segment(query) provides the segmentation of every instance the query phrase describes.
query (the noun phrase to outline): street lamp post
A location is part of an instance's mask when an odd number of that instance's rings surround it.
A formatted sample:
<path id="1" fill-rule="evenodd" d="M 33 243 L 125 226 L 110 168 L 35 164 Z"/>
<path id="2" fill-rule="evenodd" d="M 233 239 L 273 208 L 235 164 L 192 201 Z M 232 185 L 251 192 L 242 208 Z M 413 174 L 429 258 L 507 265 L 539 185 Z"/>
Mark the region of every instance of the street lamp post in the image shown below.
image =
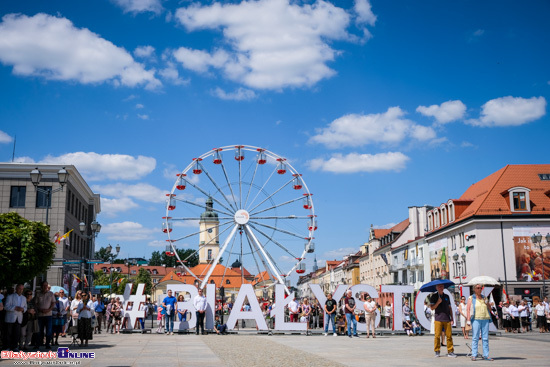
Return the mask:
<path id="1" fill-rule="evenodd" d="M 91 233 L 90 235 L 86 234 L 88 233 L 87 226 L 85 222 L 79 222 L 79 229 L 82 236 L 88 240 L 88 251 L 87 258 L 83 262 L 87 263 L 88 267 L 88 274 L 90 275 L 90 268 L 92 263 L 88 260 L 93 260 L 94 256 L 94 246 L 92 246 L 93 242 L 100 232 L 101 228 L 101 224 L 94 220 L 90 225 Z M 89 282 L 88 287 L 92 284 L 92 277 L 90 276 Z M 82 271 L 81 274 L 82 277 Z"/>
<path id="2" fill-rule="evenodd" d="M 111 297 L 112 291 L 112 271 L 117 269 L 111 266 L 109 270 L 110 275 L 109 292 L 109 297 Z M 112 250 L 112 246 L 109 244 L 106 248 L 107 253 L 110 254 L 111 254 Z M 120 245 L 117 244 L 116 249 L 117 257 L 120 251 Z"/>
<path id="3" fill-rule="evenodd" d="M 460 295 L 462 295 L 462 280 L 466 278 L 466 254 L 463 253 L 463 254 L 459 256 L 457 252 L 452 257 L 455 263 L 455 279 L 459 278 L 459 285 Z M 458 261 L 460 257 L 462 261 L 459 263 Z"/>
<path id="4" fill-rule="evenodd" d="M 542 236 L 540 232 L 539 231 L 537 235 L 533 234 L 531 238 L 532 243 L 539 246 L 541 251 L 542 273 L 543 288 L 542 291 L 542 298 L 544 299 L 546 291 L 545 286 L 545 277 L 544 262 L 544 258 L 542 242 Z M 548 234 L 545 236 L 547 244 L 547 245 L 543 247 L 547 247 L 550 243 L 550 233 L 546 233 Z"/>
<path id="5" fill-rule="evenodd" d="M 45 224 L 49 226 L 49 209 L 51 202 L 51 198 L 52 194 L 56 192 L 63 191 L 63 187 L 68 181 L 69 173 L 65 169 L 65 167 L 58 171 L 57 174 L 60 187 L 54 190 L 49 190 L 42 188 L 38 186 L 42 178 L 42 173 L 37 167 L 30 172 L 31 181 L 34 186 L 36 191 L 45 195 L 46 195 L 46 217 Z"/>

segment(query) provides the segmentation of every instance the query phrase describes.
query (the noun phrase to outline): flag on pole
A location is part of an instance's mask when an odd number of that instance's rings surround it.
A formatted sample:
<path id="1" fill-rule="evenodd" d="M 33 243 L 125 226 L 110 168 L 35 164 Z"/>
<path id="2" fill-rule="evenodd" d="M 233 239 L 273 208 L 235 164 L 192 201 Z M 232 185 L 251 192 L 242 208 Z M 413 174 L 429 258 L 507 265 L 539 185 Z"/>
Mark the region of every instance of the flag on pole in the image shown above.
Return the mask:
<path id="1" fill-rule="evenodd" d="M 117 281 L 117 285 L 120 285 L 124 278 L 119 278 Z"/>
<path id="2" fill-rule="evenodd" d="M 83 277 L 84 281 L 84 287 L 88 287 L 88 283 L 86 275 L 84 273 Z"/>
<path id="3" fill-rule="evenodd" d="M 508 301 L 509 303 L 508 296 L 505 289 L 503 287 L 502 291 L 505 298 L 505 302 L 507 303 Z"/>
<path id="4" fill-rule="evenodd" d="M 60 232 L 58 231 L 57 231 L 54 236 L 53 238 L 53 242 L 55 243 L 59 243 L 58 240 L 60 236 Z"/>
<path id="5" fill-rule="evenodd" d="M 78 282 L 79 283 L 83 281 L 78 277 L 77 278 L 76 274 L 73 274 L 74 280 Z"/>
<path id="6" fill-rule="evenodd" d="M 71 230 L 66 233 L 65 234 L 61 236 L 57 235 L 56 243 L 59 244 L 60 244 L 60 242 L 66 239 L 68 239 L 68 238 L 70 234 L 73 230 L 72 228 Z"/>

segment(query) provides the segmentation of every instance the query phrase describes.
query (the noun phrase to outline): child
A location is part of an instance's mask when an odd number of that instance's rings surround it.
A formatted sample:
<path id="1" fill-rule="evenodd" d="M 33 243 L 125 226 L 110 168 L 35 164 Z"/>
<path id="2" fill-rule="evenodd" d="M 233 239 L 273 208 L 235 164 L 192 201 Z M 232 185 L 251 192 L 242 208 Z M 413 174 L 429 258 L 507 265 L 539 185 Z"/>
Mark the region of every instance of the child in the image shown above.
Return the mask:
<path id="1" fill-rule="evenodd" d="M 217 315 L 215 316 L 214 329 L 218 335 L 223 335 L 227 334 L 227 325 L 221 323 L 219 315 Z"/>

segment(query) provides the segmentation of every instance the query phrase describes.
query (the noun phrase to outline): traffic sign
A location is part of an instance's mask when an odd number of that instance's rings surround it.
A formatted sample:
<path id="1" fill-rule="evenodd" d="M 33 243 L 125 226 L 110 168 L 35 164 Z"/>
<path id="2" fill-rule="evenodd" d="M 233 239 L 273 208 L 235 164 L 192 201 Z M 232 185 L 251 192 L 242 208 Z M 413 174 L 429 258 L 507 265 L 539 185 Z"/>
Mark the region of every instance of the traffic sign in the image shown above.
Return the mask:
<path id="1" fill-rule="evenodd" d="M 96 289 L 108 289 L 111 287 L 108 285 L 97 285 L 93 287 Z"/>

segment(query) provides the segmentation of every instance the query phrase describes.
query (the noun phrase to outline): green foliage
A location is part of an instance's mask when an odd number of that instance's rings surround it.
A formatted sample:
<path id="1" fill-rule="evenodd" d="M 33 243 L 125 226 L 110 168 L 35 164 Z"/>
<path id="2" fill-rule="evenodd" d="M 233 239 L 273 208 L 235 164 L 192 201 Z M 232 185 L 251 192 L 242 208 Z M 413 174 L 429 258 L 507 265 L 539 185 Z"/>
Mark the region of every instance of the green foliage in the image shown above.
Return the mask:
<path id="1" fill-rule="evenodd" d="M 154 251 L 148 263 L 151 266 L 160 266 L 165 265 L 168 267 L 172 267 L 176 266 L 176 256 L 167 256 L 165 252 Z M 188 259 L 186 260 L 185 265 L 190 268 L 197 265 L 199 259 L 197 250 L 192 249 L 176 249 L 177 253 L 182 260 Z"/>
<path id="2" fill-rule="evenodd" d="M 95 253 L 95 259 L 102 260 L 103 262 L 107 262 L 111 263 L 115 260 L 118 255 L 117 254 L 112 252 L 108 253 L 106 248 L 102 247 L 97 251 Z"/>
<path id="3" fill-rule="evenodd" d="M 124 278 L 126 281 L 126 276 L 123 275 L 117 272 L 113 272 L 113 274 L 105 273 L 100 270 L 94 272 L 94 285 L 111 285 L 111 289 L 101 289 L 101 294 L 109 294 L 109 292 L 118 294 L 122 294 L 124 291 L 124 287 L 119 286 L 117 282 L 119 279 Z M 124 280 L 120 285 L 127 283 Z"/>
<path id="4" fill-rule="evenodd" d="M 27 220 L 22 217 L 16 212 L 0 214 L 0 262 L 2 270 L 0 273 L 0 288 L 18 283 L 28 282 L 38 275 L 45 272 L 50 265 L 55 254 L 56 245 L 49 239 L 49 228 L 41 222 L 35 222 Z"/>
<path id="5" fill-rule="evenodd" d="M 132 290 L 132 294 L 136 294 L 135 293 L 137 289 L 137 284 L 141 284 L 141 283 L 145 284 L 145 287 L 144 294 L 149 295 L 151 295 L 153 283 L 152 282 L 152 278 L 149 272 L 144 268 L 140 267 L 136 278 L 135 279 L 134 284 L 136 285 Z"/>

